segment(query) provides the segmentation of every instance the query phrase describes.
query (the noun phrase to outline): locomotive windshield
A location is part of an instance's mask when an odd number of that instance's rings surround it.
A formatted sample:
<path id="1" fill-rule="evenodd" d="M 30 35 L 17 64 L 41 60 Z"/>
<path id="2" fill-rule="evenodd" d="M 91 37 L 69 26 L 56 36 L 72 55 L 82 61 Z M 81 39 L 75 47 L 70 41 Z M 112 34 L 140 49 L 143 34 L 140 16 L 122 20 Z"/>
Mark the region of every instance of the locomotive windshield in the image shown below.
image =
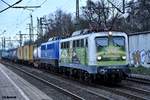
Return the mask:
<path id="1" fill-rule="evenodd" d="M 96 43 L 97 47 L 101 47 L 108 46 L 108 37 L 98 37 L 100 38 L 96 38 Z"/>
<path id="2" fill-rule="evenodd" d="M 113 41 L 112 40 L 114 47 L 115 46 L 123 47 L 124 49 L 125 46 L 125 38 L 123 37 L 113 37 L 113 40 L 112 38 Z"/>
<path id="3" fill-rule="evenodd" d="M 95 38 L 97 55 L 97 63 L 100 65 L 106 65 L 110 64 L 108 65 L 119 64 L 124 64 L 126 63 L 126 59 L 125 44 L 125 38 L 122 36 L 106 36 L 102 37 L 97 37 Z"/>

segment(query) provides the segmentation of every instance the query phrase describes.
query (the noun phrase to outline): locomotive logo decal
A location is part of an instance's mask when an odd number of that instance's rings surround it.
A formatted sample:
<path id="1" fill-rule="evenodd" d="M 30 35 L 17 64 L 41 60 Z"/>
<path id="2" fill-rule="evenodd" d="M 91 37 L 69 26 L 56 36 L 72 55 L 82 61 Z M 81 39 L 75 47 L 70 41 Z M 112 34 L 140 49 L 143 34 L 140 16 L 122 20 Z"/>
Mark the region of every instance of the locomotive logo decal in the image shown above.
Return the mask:
<path id="1" fill-rule="evenodd" d="M 87 63 L 87 58 L 86 54 L 87 56 L 86 49 L 87 48 L 80 47 L 78 48 L 73 49 L 72 54 L 72 63 L 74 63 L 86 65 Z"/>
<path id="2" fill-rule="evenodd" d="M 69 54 L 69 49 L 62 49 L 61 52 L 61 62 L 64 63 L 70 63 L 71 62 Z"/>
<path id="3" fill-rule="evenodd" d="M 80 64 L 80 60 L 77 54 L 77 53 L 76 49 L 73 49 L 72 54 L 72 63 L 79 64 Z"/>
<path id="4" fill-rule="evenodd" d="M 66 49 L 62 49 L 61 52 L 61 63 L 67 63 L 82 64 L 87 64 L 87 59 L 86 54 L 87 56 L 86 52 L 86 48 L 81 48 L 83 47 L 79 48 L 75 48 L 71 49 L 73 48 Z"/>

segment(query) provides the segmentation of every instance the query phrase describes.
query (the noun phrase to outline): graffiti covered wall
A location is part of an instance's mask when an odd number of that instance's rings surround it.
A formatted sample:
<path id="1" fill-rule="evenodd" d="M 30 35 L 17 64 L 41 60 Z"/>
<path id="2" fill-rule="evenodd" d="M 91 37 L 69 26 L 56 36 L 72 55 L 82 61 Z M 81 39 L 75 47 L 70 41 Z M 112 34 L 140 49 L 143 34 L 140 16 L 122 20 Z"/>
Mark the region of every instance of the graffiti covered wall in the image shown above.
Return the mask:
<path id="1" fill-rule="evenodd" d="M 150 32 L 139 32 L 141 33 L 136 33 L 128 35 L 129 41 L 129 51 L 130 59 L 129 59 L 131 64 L 135 65 L 136 66 L 142 65 L 146 67 L 149 67 L 150 69 Z"/>
<path id="2" fill-rule="evenodd" d="M 139 51 L 138 49 L 137 51 L 131 52 L 130 53 L 130 60 L 131 64 L 135 65 L 136 66 L 148 64 L 150 64 L 150 50 L 144 51 L 146 50 Z"/>

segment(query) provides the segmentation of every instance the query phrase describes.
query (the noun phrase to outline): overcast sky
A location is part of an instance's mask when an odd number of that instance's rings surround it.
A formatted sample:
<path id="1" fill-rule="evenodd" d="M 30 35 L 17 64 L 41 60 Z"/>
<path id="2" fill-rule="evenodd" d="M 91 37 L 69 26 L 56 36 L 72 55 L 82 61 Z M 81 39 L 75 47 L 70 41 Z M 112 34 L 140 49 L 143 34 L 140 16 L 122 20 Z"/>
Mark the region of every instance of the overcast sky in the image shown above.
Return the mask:
<path id="1" fill-rule="evenodd" d="M 37 17 L 41 17 L 45 15 L 47 15 L 54 12 L 58 9 L 61 9 L 66 12 L 71 13 L 75 15 L 75 0 L 46 0 L 46 1 L 41 7 L 41 8 L 34 9 L 34 11 L 32 12 L 28 10 L 20 9 L 15 9 L 11 8 L 7 10 L 4 12 L 0 13 L 0 35 L 5 29 L 7 34 L 7 36 L 11 34 L 15 35 L 20 29 L 22 32 L 23 33 L 28 33 L 27 26 L 27 25 L 30 21 L 30 19 L 29 14 L 32 13 L 34 22 L 34 26 L 36 26 L 36 19 Z M 22 2 L 15 6 L 23 5 L 21 6 L 37 6 L 42 4 L 45 0 L 23 0 Z M 1 0 L 0 3 L 0 10 L 1 10 L 7 7 Z M 10 4 L 12 4 L 19 0 L 3 0 Z M 80 6 L 82 6 L 84 5 L 86 0 L 80 0 Z"/>

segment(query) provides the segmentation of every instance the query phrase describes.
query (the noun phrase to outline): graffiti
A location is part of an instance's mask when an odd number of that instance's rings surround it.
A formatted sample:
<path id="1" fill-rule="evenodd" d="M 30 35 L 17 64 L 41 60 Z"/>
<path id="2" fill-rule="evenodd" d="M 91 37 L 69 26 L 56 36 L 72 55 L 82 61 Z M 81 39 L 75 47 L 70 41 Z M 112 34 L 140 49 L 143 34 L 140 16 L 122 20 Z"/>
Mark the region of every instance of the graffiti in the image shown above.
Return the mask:
<path id="1" fill-rule="evenodd" d="M 131 64 L 133 64 L 137 66 L 145 64 L 150 64 L 150 50 L 147 50 L 147 51 L 143 49 L 144 50 L 139 51 L 141 50 L 137 50 L 133 52 L 130 52 L 130 60 Z"/>
<path id="2" fill-rule="evenodd" d="M 150 64 L 150 51 L 149 49 L 146 53 L 147 55 L 147 59 L 146 60 L 147 64 Z"/>

